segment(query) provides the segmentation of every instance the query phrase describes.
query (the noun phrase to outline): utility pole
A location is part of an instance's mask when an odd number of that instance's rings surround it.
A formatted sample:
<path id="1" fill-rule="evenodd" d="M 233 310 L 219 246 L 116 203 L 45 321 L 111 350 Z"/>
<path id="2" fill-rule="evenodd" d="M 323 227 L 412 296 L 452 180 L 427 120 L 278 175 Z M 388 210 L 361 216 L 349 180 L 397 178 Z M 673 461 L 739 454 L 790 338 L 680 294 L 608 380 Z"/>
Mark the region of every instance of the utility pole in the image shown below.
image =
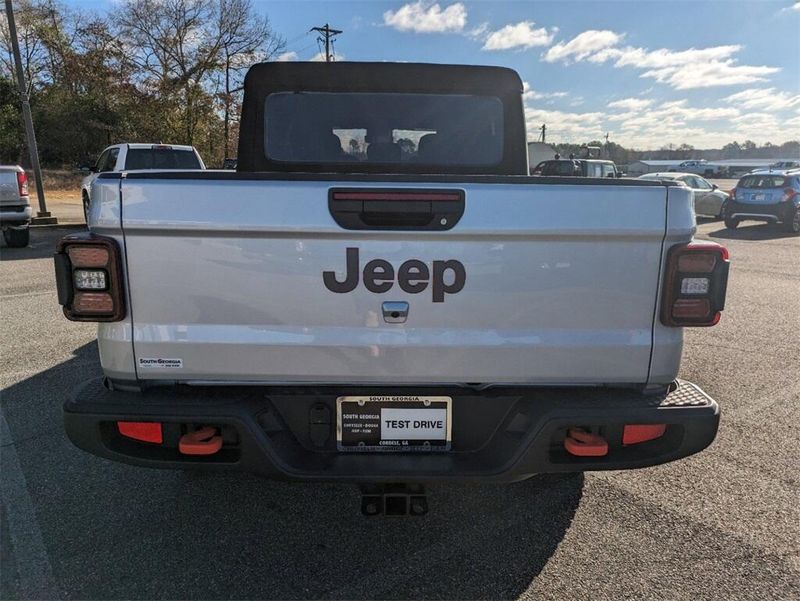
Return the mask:
<path id="1" fill-rule="evenodd" d="M 5 0 L 5 4 L 16 69 L 17 78 L 24 123 L 26 131 L 29 154 L 34 174 L 38 198 L 39 209 L 35 223 L 56 223 L 56 219 L 47 211 L 43 186 L 37 146 L 30 107 L 29 98 L 27 92 L 12 4 L 11 0 Z"/>
<path id="2" fill-rule="evenodd" d="M 324 41 L 325 45 L 325 52 L 326 62 L 331 62 L 333 57 L 331 53 L 331 47 L 335 37 L 343 32 L 342 30 L 330 29 L 328 22 L 322 27 L 314 27 L 309 31 L 315 31 L 321 34 L 317 39 L 318 43 Z M 6 0 L 7 4 L 11 0 Z"/>
<path id="3" fill-rule="evenodd" d="M 542 143 L 546 143 L 546 124 L 542 124 L 540 128 L 541 134 L 540 138 Z"/>

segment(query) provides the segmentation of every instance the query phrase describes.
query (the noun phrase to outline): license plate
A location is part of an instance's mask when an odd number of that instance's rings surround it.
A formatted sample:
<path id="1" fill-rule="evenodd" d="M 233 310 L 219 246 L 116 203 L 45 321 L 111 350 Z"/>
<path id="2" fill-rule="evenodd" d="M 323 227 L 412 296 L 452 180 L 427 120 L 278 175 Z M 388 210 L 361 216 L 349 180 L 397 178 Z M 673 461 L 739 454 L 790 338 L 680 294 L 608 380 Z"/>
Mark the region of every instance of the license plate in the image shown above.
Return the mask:
<path id="1" fill-rule="evenodd" d="M 753 194 L 753 200 L 756 201 L 761 201 L 765 200 L 765 194 L 763 193 L 756 193 L 758 194 Z"/>
<path id="2" fill-rule="evenodd" d="M 337 398 L 337 444 L 340 451 L 416 451 L 429 452 L 450 450 L 451 440 L 451 397 L 435 396 L 345 396 Z"/>

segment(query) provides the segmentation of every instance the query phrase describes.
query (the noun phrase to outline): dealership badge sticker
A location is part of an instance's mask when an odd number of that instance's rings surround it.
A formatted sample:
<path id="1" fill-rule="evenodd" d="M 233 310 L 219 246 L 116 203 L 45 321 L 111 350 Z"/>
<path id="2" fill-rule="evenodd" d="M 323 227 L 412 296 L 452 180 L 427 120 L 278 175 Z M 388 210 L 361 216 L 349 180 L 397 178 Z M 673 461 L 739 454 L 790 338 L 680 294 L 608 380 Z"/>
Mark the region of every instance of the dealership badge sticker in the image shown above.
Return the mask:
<path id="1" fill-rule="evenodd" d="M 140 368 L 171 369 L 183 369 L 183 362 L 181 358 L 140 358 L 138 360 L 138 365 Z"/>

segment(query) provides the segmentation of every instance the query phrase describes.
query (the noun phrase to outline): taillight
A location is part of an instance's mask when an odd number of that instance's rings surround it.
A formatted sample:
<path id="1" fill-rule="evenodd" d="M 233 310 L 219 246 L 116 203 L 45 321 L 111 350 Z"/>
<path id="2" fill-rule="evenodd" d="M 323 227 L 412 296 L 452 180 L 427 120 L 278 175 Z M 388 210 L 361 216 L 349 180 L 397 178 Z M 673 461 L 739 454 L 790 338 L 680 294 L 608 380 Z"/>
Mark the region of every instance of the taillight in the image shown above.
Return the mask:
<path id="1" fill-rule="evenodd" d="M 28 178 L 26 173 L 23 171 L 21 172 L 17 172 L 17 176 L 18 190 L 20 196 L 29 196 L 29 191 Z"/>
<path id="2" fill-rule="evenodd" d="M 125 317 L 125 308 L 121 262 L 121 256 L 118 245 L 114 239 L 87 233 L 68 235 L 60 241 L 54 258 L 55 263 L 58 298 L 67 319 L 75 321 L 93 321 L 102 322 L 119 321 Z"/>
<path id="3" fill-rule="evenodd" d="M 726 248 L 713 242 L 701 242 L 677 245 L 671 248 L 668 254 L 661 311 L 661 322 L 668 326 L 713 326 L 720 320 L 720 313 L 724 308 L 729 267 L 729 256 Z"/>
<path id="4" fill-rule="evenodd" d="M 732 200 L 736 200 L 736 196 L 737 190 L 736 188 L 732 188 L 729 193 L 730 197 Z"/>
<path id="5" fill-rule="evenodd" d="M 793 200 L 797 195 L 797 191 L 792 188 L 788 187 L 784 189 L 784 195 L 782 199 L 783 202 L 787 202 Z"/>

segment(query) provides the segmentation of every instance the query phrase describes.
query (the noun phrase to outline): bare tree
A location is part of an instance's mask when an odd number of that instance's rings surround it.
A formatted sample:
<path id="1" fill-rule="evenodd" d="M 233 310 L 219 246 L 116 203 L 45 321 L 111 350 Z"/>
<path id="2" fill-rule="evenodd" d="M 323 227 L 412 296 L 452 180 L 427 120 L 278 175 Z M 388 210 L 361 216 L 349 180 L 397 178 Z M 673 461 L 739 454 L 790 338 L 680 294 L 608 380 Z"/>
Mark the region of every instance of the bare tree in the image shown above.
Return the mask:
<path id="1" fill-rule="evenodd" d="M 210 72 L 218 68 L 222 41 L 222 33 L 217 26 L 217 3 L 213 0 L 128 0 L 123 6 L 119 21 L 123 40 L 130 52 L 131 58 L 145 76 L 143 84 L 175 99 L 181 114 L 180 124 L 185 142 L 192 145 L 199 116 L 197 105 L 205 94 L 204 85 Z"/>
<path id="2" fill-rule="evenodd" d="M 267 16 L 256 16 L 253 11 L 251 0 L 218 0 L 218 25 L 221 41 L 221 63 L 224 79 L 224 90 L 222 94 L 224 130 L 224 159 L 229 158 L 231 112 L 234 107 L 237 111 L 240 104 L 237 99 L 242 87 L 242 79 L 245 72 L 253 63 L 269 61 L 285 48 L 285 40 L 274 32 Z"/>
<path id="3" fill-rule="evenodd" d="M 21 57 L 27 85 L 27 92 L 30 97 L 34 87 L 49 73 L 47 49 L 41 37 L 41 32 L 39 27 L 40 15 L 37 5 L 27 0 L 22 0 L 15 6 L 15 14 Z M 15 69 L 9 29 L 7 20 L 3 17 L 0 21 L 0 44 L 2 51 L 0 58 L 0 74 L 16 83 Z"/>

